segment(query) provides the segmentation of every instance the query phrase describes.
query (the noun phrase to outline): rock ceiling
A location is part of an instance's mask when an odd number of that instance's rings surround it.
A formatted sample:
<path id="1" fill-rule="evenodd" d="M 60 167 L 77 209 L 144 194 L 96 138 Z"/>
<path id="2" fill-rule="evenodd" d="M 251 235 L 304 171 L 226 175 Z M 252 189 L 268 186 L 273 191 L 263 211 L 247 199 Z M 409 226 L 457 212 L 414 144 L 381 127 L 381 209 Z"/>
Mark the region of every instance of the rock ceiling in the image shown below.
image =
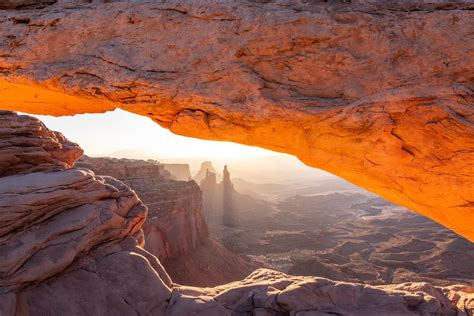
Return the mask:
<path id="1" fill-rule="evenodd" d="M 295 155 L 306 164 L 329 171 L 379 195 L 431 218 L 474 241 L 474 39 L 474 4 L 377 6 L 358 4 L 310 5 L 292 5 L 251 3 L 206 5 L 198 1 L 190 5 L 170 3 L 129 3 L 57 4 L 38 9 L 0 11 L 0 108 L 38 114 L 67 115 L 102 112 L 119 108 L 146 116 L 177 134 L 205 139 L 231 141 Z"/>

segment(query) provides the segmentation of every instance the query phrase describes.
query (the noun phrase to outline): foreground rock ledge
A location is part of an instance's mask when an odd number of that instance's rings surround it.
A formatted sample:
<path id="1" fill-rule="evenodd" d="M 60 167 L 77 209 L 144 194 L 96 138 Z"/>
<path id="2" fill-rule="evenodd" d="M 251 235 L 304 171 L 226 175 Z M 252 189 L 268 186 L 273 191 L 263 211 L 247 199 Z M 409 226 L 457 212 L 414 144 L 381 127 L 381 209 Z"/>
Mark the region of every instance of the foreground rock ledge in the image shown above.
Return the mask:
<path id="1" fill-rule="evenodd" d="M 191 4 L 163 3 L 132 3 L 122 1 L 113 3 L 51 5 L 41 10 L 0 10 L 0 107 L 27 112 L 58 115 L 101 112 L 118 108 L 148 116 L 174 133 L 199 138 L 231 141 L 265 148 L 294 155 L 309 165 L 329 171 L 396 203 L 406 206 L 454 230 L 472 241 L 474 237 L 474 83 L 472 75 L 474 43 L 471 32 L 474 27 L 474 4 L 367 5 L 359 4 L 294 5 L 245 3 L 206 5 L 198 0 Z"/>

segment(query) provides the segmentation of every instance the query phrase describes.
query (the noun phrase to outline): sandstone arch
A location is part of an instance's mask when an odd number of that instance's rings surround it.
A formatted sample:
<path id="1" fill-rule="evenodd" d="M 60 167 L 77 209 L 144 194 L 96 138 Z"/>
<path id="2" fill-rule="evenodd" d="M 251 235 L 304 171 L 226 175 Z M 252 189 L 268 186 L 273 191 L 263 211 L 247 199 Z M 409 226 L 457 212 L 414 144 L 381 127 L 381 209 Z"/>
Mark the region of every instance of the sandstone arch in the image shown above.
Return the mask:
<path id="1" fill-rule="evenodd" d="M 41 9 L 0 11 L 0 108 L 31 113 L 65 115 L 108 111 L 117 108 L 148 116 L 161 125 L 178 134 L 206 139 L 224 140 L 262 147 L 295 155 L 307 164 L 333 173 L 399 204 L 403 205 L 435 220 L 473 241 L 474 229 L 474 69 L 472 30 L 474 26 L 474 4 L 456 4 L 379 6 L 375 5 L 293 5 L 244 3 L 207 6 L 202 1 L 190 5 L 171 3 L 159 4 L 152 3 L 132 4 L 125 1 L 105 4 L 57 4 Z"/>

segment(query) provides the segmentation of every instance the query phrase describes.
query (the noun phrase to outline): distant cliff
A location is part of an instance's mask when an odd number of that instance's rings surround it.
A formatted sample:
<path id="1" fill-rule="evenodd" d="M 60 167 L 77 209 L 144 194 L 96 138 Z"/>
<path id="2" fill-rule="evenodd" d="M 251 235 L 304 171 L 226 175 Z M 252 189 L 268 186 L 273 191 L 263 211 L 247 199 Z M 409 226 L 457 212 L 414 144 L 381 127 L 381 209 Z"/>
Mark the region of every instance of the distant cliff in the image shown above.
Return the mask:
<path id="1" fill-rule="evenodd" d="M 161 165 L 163 166 L 165 170 L 169 171 L 176 179 L 177 180 L 188 181 L 192 179 L 191 173 L 190 171 L 189 164 L 165 163 Z"/>
<path id="2" fill-rule="evenodd" d="M 172 175 L 165 169 L 164 165 L 152 160 L 147 161 L 126 159 L 102 158 L 91 158 L 83 155 L 77 163 L 77 167 L 90 169 L 97 174 L 111 176 L 123 182 L 131 187 L 148 207 L 149 211 L 147 219 L 143 227 L 145 234 L 146 243 L 145 248 L 161 260 L 167 258 L 178 256 L 198 247 L 204 238 L 208 238 L 208 230 L 202 214 L 202 207 L 201 192 L 197 184 L 193 181 L 180 181 L 172 180 Z"/>
<path id="3" fill-rule="evenodd" d="M 145 249 L 160 259 L 166 269 L 174 281 L 188 285 L 211 286 L 243 278 L 253 271 L 257 266 L 228 250 L 217 242 L 210 239 L 203 211 L 202 193 L 195 181 L 177 181 L 167 168 L 169 165 L 152 160 L 145 161 L 141 160 L 106 158 L 92 158 L 84 156 L 76 163 L 76 167 L 90 169 L 97 174 L 111 176 L 120 180 L 132 188 L 141 200 L 148 208 L 148 215 L 143 227 L 145 238 Z M 189 166 L 186 163 L 178 166 Z M 182 171 L 187 168 L 180 167 Z"/>

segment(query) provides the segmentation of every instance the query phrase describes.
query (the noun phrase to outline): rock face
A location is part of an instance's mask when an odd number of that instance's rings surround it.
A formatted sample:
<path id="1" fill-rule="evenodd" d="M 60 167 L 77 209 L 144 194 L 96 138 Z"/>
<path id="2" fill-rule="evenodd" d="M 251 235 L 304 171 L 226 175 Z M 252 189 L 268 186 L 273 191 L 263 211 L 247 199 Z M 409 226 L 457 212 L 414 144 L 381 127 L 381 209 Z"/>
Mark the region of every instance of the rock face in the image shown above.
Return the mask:
<path id="1" fill-rule="evenodd" d="M 235 213 L 233 202 L 234 188 L 232 183 L 230 179 L 230 174 L 226 165 L 223 170 L 223 179 L 222 183 L 223 189 L 223 220 L 224 224 L 231 227 L 235 225 L 235 216 L 234 211 Z"/>
<path id="2" fill-rule="evenodd" d="M 356 4 L 302 4 L 213 2 L 212 7 L 203 1 L 154 3 L 132 3 L 125 0 L 111 3 L 58 2 L 41 10 L 0 11 L 0 104 L 2 108 L 54 115 L 101 112 L 118 108 L 148 116 L 174 133 L 200 138 L 230 141 L 257 146 L 294 155 L 309 165 L 326 170 L 380 195 L 386 199 L 414 210 L 474 241 L 473 191 L 472 185 L 474 153 L 473 60 L 470 55 L 474 48 L 471 31 L 474 27 L 473 3 L 430 4 L 406 2 L 399 4 L 371 4 L 361 0 Z"/>
<path id="3" fill-rule="evenodd" d="M 33 153 L 42 152 L 45 159 L 29 160 L 30 164 L 25 169 L 6 167 L 10 174 L 14 169 L 18 174 L 0 177 L 0 315 L 37 315 L 120 314 L 162 312 L 171 293 L 171 281 L 157 259 L 139 246 L 143 244 L 143 233 L 141 227 L 147 215 L 147 208 L 127 186 L 113 178 L 96 176 L 90 170 L 70 168 L 75 161 L 69 158 L 83 152 L 78 146 L 58 137 L 37 120 L 27 116 L 21 116 L 3 111 L 0 125 L 4 138 L 10 141 L 9 152 L 15 154 L 1 158 L 15 157 L 29 151 L 31 144 L 36 144 Z M 27 126 L 29 132 L 19 133 L 17 126 Z M 65 157 L 66 162 L 60 163 L 58 157 Z M 24 174 L 27 170 L 32 173 Z"/>
<path id="4" fill-rule="evenodd" d="M 141 247 L 144 238 L 141 228 L 147 214 L 147 208 L 130 188 L 114 178 L 96 175 L 88 169 L 68 168 L 28 173 L 0 177 L 0 315 L 127 315 L 134 314 L 157 315 L 234 315 L 238 313 L 258 315 L 327 315 L 335 313 L 357 315 L 422 315 L 431 314 L 454 315 L 474 315 L 474 289 L 461 286 L 438 288 L 425 283 L 408 283 L 397 285 L 374 287 L 351 283 L 335 282 L 327 279 L 311 277 L 293 277 L 269 270 L 258 270 L 244 280 L 212 288 L 187 287 L 173 284 L 157 259 Z M 8 130 L 16 130 L 4 122 L 36 122 L 27 117 L 3 112 L 4 120 L 0 121 L 0 128 L 6 136 Z M 21 145 L 10 149 L 14 152 L 23 150 Z M 74 152 L 80 149 L 72 145 L 70 149 Z M 35 134 L 28 136 L 36 140 Z"/>
<path id="5" fill-rule="evenodd" d="M 49 130 L 37 119 L 29 116 L 17 116 L 8 111 L 0 111 L 0 176 L 6 176 L 15 174 L 64 169 L 73 165 L 75 160 L 82 155 L 82 148 L 64 138 L 62 134 L 58 132 L 53 132 Z"/>
<path id="6" fill-rule="evenodd" d="M 158 258 L 174 281 L 185 285 L 214 286 L 243 278 L 259 267 L 226 249 L 217 242 L 210 239 L 206 222 L 204 218 L 201 191 L 198 185 L 193 181 L 176 181 L 168 171 L 166 165 L 151 160 L 147 161 L 126 159 L 94 158 L 83 156 L 76 165 L 80 167 L 91 169 L 97 174 L 111 176 L 118 179 L 132 188 L 148 208 L 148 215 L 143 227 L 146 242 L 145 249 Z"/>
<path id="7" fill-rule="evenodd" d="M 239 194 L 234 188 L 227 165 L 225 165 L 223 171 L 222 181 L 217 184 L 217 176 L 213 167 L 214 173 L 207 169 L 205 177 L 200 183 L 200 187 L 203 193 L 203 198 L 204 212 L 207 220 L 216 223 L 220 226 L 224 226 L 228 228 L 236 226 L 238 218 L 235 213 L 240 211 L 236 205 L 239 204 L 240 200 L 243 195 Z M 216 232 L 213 232 L 213 234 L 220 235 Z"/>
<path id="8" fill-rule="evenodd" d="M 222 175 L 218 174 L 213 165 L 211 161 L 205 161 L 201 163 L 201 166 L 199 170 L 194 177 L 194 179 L 199 185 L 208 175 L 208 173 L 211 173 L 215 175 L 216 179 L 220 181 L 222 179 Z"/>
<path id="9" fill-rule="evenodd" d="M 474 306 L 474 295 L 472 289 L 460 286 L 437 288 L 425 283 L 409 283 L 387 286 L 372 286 L 353 283 L 336 282 L 323 278 L 289 276 L 279 272 L 260 268 L 244 280 L 213 288 L 174 287 L 170 303 L 166 311 L 166 315 L 188 315 L 194 312 L 198 315 L 234 315 L 238 313 L 249 315 L 313 315 L 317 316 L 342 315 L 370 316 L 381 315 L 395 316 L 406 315 L 427 315 L 431 314 L 450 315 L 472 315 Z"/>
<path id="10" fill-rule="evenodd" d="M 135 191 L 148 208 L 148 217 L 144 229 L 146 241 L 145 248 L 161 260 L 171 257 L 176 257 L 200 246 L 203 240 L 208 237 L 207 227 L 202 212 L 201 191 L 194 181 L 185 182 L 172 180 L 170 175 L 161 164 L 153 161 L 147 161 L 124 159 L 102 158 L 91 158 L 83 155 L 76 166 L 90 169 L 97 174 L 111 176 L 125 183 Z"/>

